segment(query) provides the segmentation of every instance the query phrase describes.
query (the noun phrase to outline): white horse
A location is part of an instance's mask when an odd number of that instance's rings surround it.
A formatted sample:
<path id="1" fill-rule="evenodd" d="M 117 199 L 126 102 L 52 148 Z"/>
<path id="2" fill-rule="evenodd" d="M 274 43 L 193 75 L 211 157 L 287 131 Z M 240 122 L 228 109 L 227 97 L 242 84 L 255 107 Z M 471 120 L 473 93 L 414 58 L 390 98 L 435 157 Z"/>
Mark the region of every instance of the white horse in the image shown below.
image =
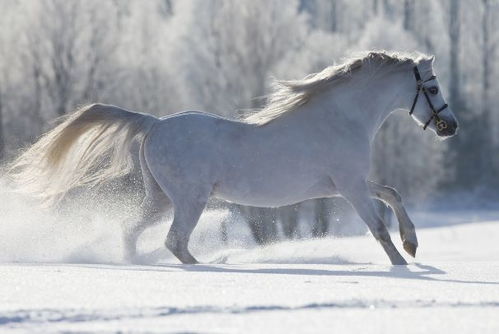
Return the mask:
<path id="1" fill-rule="evenodd" d="M 373 203 L 373 198 L 382 200 L 392 208 L 398 219 L 404 248 L 413 257 L 418 244 L 414 226 L 408 216 L 398 193 L 393 189 L 367 180 L 370 168 L 371 143 L 381 125 L 394 110 L 408 110 L 417 123 L 443 137 L 454 135 L 458 127 L 455 116 L 446 105 L 433 70 L 433 57 L 380 52 L 371 52 L 306 77 L 302 80 L 278 82 L 266 107 L 242 121 L 230 120 L 208 113 L 191 111 L 179 113 L 159 119 L 150 115 L 128 111 L 114 106 L 95 103 L 77 110 L 20 156 L 11 166 L 10 174 L 23 188 L 53 203 L 73 188 L 82 185 L 97 185 L 109 179 L 129 173 L 133 165 L 129 150 L 134 138 L 140 141 L 140 162 L 146 193 L 142 206 L 142 217 L 124 232 L 126 258 L 133 260 L 136 255 L 136 241 L 141 232 L 160 220 L 171 202 L 175 216 L 164 245 L 183 263 L 198 263 L 188 250 L 188 241 L 210 196 L 244 205 L 267 207 L 278 207 L 314 198 L 341 196 L 348 200 L 380 243 L 394 265 L 407 264 L 392 242 L 389 234 Z"/>

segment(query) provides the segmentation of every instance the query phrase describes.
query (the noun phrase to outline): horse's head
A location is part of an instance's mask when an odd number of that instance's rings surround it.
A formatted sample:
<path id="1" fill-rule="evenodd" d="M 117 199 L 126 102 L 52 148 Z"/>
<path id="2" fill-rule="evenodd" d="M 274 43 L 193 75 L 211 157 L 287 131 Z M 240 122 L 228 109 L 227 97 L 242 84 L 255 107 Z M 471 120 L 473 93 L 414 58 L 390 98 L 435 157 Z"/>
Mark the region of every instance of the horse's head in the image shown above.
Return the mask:
<path id="1" fill-rule="evenodd" d="M 433 66 L 434 57 L 422 59 L 413 69 L 416 87 L 417 91 L 409 114 L 422 125 L 424 129 L 428 128 L 432 130 L 440 137 L 448 137 L 456 134 L 458 127 L 458 123 L 454 114 L 446 102 L 441 91 L 439 83 L 434 73 Z"/>

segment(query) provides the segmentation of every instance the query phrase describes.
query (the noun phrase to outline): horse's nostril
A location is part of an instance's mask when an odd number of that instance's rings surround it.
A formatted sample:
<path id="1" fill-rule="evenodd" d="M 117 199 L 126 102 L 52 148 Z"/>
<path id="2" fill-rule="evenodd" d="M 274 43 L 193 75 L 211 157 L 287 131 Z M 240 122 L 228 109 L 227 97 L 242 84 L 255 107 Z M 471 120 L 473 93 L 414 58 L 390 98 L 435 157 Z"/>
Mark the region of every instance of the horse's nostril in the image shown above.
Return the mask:
<path id="1" fill-rule="evenodd" d="M 440 131 L 438 131 L 438 134 L 441 136 L 451 136 L 455 134 L 457 129 L 457 127 L 452 125 L 449 125 L 447 128 L 443 129 Z"/>
<path id="2" fill-rule="evenodd" d="M 434 123 L 437 129 L 437 133 L 438 135 L 443 137 L 452 136 L 456 134 L 458 127 L 457 121 L 453 119 L 446 120 L 440 119 L 442 120 L 438 120 Z"/>

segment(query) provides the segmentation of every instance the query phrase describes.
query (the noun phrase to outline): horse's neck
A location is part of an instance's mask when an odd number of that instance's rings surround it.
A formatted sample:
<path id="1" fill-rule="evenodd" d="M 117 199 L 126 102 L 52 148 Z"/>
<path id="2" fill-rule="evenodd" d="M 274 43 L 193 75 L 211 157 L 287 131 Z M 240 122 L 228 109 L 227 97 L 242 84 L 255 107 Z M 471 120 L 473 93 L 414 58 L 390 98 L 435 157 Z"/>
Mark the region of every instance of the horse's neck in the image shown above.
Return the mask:
<path id="1" fill-rule="evenodd" d="M 356 97 L 352 101 L 358 101 L 357 106 L 354 111 L 359 113 L 359 117 L 365 125 L 371 141 L 373 140 L 376 134 L 391 113 L 397 110 L 407 110 L 409 109 L 415 94 L 416 82 L 410 68 L 403 68 L 405 69 L 396 70 L 369 81 L 369 82 L 362 91 L 358 92 Z"/>
<path id="2" fill-rule="evenodd" d="M 347 114 L 351 130 L 356 135 L 367 135 L 371 143 L 379 129 L 392 112 L 399 109 L 409 109 L 415 94 L 416 83 L 411 70 L 408 66 L 407 68 L 401 69 L 396 69 L 385 74 L 381 74 L 371 78 L 352 80 L 348 85 L 336 90 L 332 90 L 328 96 L 324 100 L 325 108 L 320 108 L 325 112 L 329 112 Z M 333 117 L 332 122 L 337 123 L 337 119 Z"/>
<path id="3" fill-rule="evenodd" d="M 359 137 L 366 137 L 371 143 L 379 129 L 391 113 L 398 109 L 409 109 L 416 90 L 416 83 L 411 68 L 407 67 L 406 69 L 398 69 L 368 79 L 354 78 L 344 86 L 337 86 L 330 91 L 317 97 L 318 99 L 313 102 L 305 104 L 301 112 L 293 112 L 265 127 L 272 134 L 276 128 L 283 127 L 293 132 L 297 137 L 297 133 L 313 129 L 315 134 L 324 133 L 331 133 L 331 129 L 348 127 L 350 136 Z"/>

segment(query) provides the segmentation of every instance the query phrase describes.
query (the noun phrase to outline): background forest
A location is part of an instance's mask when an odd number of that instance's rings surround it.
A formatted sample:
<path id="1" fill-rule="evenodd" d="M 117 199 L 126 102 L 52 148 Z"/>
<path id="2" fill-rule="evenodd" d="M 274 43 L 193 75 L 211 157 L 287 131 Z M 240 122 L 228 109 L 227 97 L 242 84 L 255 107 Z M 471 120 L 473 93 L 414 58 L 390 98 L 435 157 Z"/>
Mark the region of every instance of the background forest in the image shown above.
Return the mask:
<path id="1" fill-rule="evenodd" d="M 407 114 L 394 114 L 378 134 L 375 145 L 373 179 L 397 188 L 410 206 L 443 207 L 497 206 L 499 177 L 499 115 L 495 109 L 499 103 L 498 84 L 499 1 L 489 0 L 300 0 L 191 0 L 120 0 L 0 0 L 2 19 L 0 23 L 0 160 L 7 161 L 21 148 L 32 142 L 54 124 L 53 120 L 84 103 L 101 102 L 160 116 L 183 110 L 204 110 L 237 119 L 247 109 L 261 107 L 270 88 L 271 77 L 287 79 L 300 77 L 328 66 L 359 50 L 378 49 L 425 52 L 436 56 L 435 67 L 448 102 L 459 119 L 461 127 L 457 137 L 443 141 L 417 127 Z M 343 225 L 349 215 L 348 206 L 341 200 L 326 199 L 306 202 L 291 207 L 276 209 L 231 207 L 232 211 L 242 213 L 257 243 L 266 243 L 279 238 L 294 238 L 306 235 L 344 234 Z M 306 227 L 300 226 L 303 217 L 313 222 Z M 131 180 L 121 180 L 128 187 Z M 278 224 L 261 224 L 270 220 Z"/>

